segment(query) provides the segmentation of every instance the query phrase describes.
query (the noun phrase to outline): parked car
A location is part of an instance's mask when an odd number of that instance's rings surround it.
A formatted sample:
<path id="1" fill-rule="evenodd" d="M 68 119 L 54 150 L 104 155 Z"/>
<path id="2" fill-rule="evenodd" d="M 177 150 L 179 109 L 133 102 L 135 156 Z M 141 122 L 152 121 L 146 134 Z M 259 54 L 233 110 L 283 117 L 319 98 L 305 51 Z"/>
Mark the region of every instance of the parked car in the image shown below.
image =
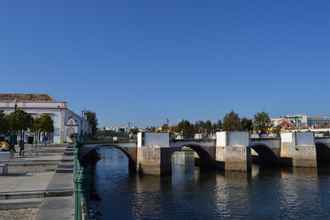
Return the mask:
<path id="1" fill-rule="evenodd" d="M 0 151 L 9 151 L 10 149 L 10 145 L 5 141 L 0 141 Z"/>

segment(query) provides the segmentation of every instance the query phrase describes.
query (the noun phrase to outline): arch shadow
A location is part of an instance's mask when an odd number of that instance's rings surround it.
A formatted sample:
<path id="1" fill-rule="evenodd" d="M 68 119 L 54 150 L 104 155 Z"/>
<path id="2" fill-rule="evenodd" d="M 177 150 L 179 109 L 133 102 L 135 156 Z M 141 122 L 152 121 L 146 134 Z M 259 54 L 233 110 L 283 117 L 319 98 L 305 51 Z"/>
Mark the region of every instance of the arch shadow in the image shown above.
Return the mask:
<path id="1" fill-rule="evenodd" d="M 317 162 L 319 165 L 326 165 L 330 164 L 330 149 L 329 145 L 320 142 L 316 142 L 315 144 L 316 148 Z"/>
<path id="2" fill-rule="evenodd" d="M 256 163 L 265 166 L 269 166 L 278 164 L 279 160 L 279 159 L 276 155 L 267 145 L 263 144 L 256 143 L 249 146 L 249 148 L 250 148 L 257 152 L 258 156 L 252 156 L 252 160 Z"/>
<path id="3" fill-rule="evenodd" d="M 137 164 L 136 162 L 136 149 L 132 148 L 130 153 L 129 149 L 128 151 L 128 147 L 123 147 L 118 145 L 106 144 L 96 145 L 97 150 L 98 149 L 104 147 L 106 147 L 116 149 L 123 153 L 128 159 L 128 168 L 130 173 L 132 174 L 136 173 Z M 135 155 L 133 155 L 134 153 Z"/>
<path id="4" fill-rule="evenodd" d="M 196 144 L 189 143 L 187 144 L 181 144 L 172 152 L 171 157 L 176 152 L 181 152 L 183 148 L 189 148 L 195 152 L 196 152 L 199 158 L 197 161 L 195 157 L 195 164 L 200 167 L 201 170 L 205 170 L 205 171 L 209 170 L 213 170 L 216 166 L 216 164 L 214 158 L 209 154 L 212 153 L 216 153 L 214 152 L 209 152 L 210 150 L 210 148 L 208 152 L 202 145 Z"/>

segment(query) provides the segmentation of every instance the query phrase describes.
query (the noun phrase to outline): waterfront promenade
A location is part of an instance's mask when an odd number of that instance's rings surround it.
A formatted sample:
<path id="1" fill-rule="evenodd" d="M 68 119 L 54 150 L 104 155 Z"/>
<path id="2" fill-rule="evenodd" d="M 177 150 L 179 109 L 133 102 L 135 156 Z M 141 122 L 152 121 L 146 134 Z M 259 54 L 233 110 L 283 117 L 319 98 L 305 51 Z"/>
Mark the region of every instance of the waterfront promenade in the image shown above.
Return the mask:
<path id="1" fill-rule="evenodd" d="M 73 155 L 72 148 L 67 145 L 59 145 L 41 146 L 36 150 L 34 146 L 26 145 L 25 157 L 15 157 L 6 162 L 9 164 L 9 174 L 6 176 L 0 176 L 0 220 L 5 220 L 28 219 L 32 220 L 39 219 L 73 219 Z"/>

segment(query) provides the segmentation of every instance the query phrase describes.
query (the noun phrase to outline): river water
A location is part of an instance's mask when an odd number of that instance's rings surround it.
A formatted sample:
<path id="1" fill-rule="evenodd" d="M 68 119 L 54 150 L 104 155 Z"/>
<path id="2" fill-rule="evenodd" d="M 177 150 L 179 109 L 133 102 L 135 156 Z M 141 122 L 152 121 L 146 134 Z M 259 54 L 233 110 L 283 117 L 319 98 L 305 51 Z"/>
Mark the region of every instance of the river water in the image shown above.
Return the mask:
<path id="1" fill-rule="evenodd" d="M 186 220 L 239 219 L 309 219 L 330 219 L 330 173 L 327 168 L 323 172 L 307 169 L 264 169 L 255 165 L 251 175 L 223 172 L 201 173 L 198 168 L 194 167 L 190 160 L 186 160 L 185 166 L 182 162 L 182 155 L 175 153 L 173 161 L 173 172 L 172 177 L 130 176 L 128 172 L 128 161 L 125 155 L 116 149 L 106 148 L 100 150 L 101 159 L 96 166 L 95 186 L 98 194 L 102 199 L 97 202 L 91 202 L 91 207 L 97 212 L 96 219 L 109 220 L 145 220 L 164 219 L 173 220 L 178 219 Z"/>

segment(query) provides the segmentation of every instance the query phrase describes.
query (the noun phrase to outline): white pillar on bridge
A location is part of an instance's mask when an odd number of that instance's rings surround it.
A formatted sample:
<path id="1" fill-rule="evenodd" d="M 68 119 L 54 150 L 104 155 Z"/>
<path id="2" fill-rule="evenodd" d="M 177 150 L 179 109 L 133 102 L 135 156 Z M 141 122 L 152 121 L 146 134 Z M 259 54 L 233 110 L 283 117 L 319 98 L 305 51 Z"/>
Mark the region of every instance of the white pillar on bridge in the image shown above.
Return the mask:
<path id="1" fill-rule="evenodd" d="M 312 168 L 317 167 L 317 159 L 315 141 L 314 134 L 311 132 L 285 132 L 281 134 L 281 157 L 286 158 L 292 158 L 292 167 L 310 167 Z"/>
<path id="2" fill-rule="evenodd" d="M 137 147 L 139 148 L 144 147 L 157 147 L 159 148 L 170 147 L 170 144 L 169 133 L 159 133 L 143 132 L 139 132 L 138 135 L 138 143 Z"/>
<path id="3" fill-rule="evenodd" d="M 239 132 L 233 131 L 235 132 L 216 132 L 216 160 L 219 161 L 225 162 L 225 170 L 240 171 L 249 171 L 251 168 L 251 153 L 249 148 L 248 148 L 250 141 L 248 132 Z"/>
<path id="4" fill-rule="evenodd" d="M 169 133 L 157 133 L 141 132 L 138 133 L 137 156 L 137 170 L 143 174 L 152 175 L 163 175 L 171 172 L 171 168 L 170 164 L 171 162 L 170 158 L 166 157 L 167 151 L 171 151 L 170 144 Z"/>

